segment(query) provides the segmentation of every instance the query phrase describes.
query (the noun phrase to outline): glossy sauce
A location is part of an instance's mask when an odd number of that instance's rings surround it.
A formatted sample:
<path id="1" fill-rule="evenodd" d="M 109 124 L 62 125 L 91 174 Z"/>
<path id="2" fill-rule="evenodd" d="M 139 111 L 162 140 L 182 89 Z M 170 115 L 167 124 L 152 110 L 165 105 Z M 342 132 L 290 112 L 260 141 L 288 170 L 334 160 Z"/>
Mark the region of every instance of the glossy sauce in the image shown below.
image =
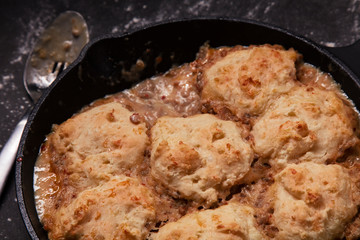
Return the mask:
<path id="1" fill-rule="evenodd" d="M 187 64 L 181 67 L 173 69 L 164 75 L 152 78 L 144 81 L 130 89 L 115 95 L 114 94 L 115 101 L 119 101 L 131 111 L 133 111 L 143 117 L 149 128 L 155 123 L 156 119 L 162 116 L 186 117 L 200 113 L 201 105 L 199 90 L 196 84 L 196 71 Z"/>

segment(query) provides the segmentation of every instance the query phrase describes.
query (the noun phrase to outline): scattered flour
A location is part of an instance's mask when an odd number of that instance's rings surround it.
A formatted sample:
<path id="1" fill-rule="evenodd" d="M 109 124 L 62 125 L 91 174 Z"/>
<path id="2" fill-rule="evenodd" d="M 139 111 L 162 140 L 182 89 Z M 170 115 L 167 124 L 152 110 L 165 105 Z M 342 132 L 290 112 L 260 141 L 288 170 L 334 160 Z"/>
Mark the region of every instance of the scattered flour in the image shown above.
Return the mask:
<path id="1" fill-rule="evenodd" d="M 4 73 L 1 77 L 0 86 L 0 90 L 6 91 L 7 90 L 15 90 L 17 87 L 13 80 L 14 80 L 14 74 L 11 73 L 9 74 Z"/>
<path id="2" fill-rule="evenodd" d="M 19 19 L 20 23 L 23 25 L 23 29 L 28 29 L 25 31 L 15 39 L 19 48 L 13 53 L 14 57 L 11 61 L 10 59 L 10 64 L 23 63 L 24 59 L 29 55 L 39 36 L 43 32 L 45 28 L 54 18 L 54 13 L 52 10 L 48 10 L 45 8 L 40 11 L 35 13 L 37 14 L 32 18 L 32 16 L 29 21 L 23 19 Z"/>
<path id="3" fill-rule="evenodd" d="M 23 57 L 24 56 L 19 55 L 19 56 L 10 61 L 10 64 L 22 63 Z"/>
<path id="4" fill-rule="evenodd" d="M 189 13 L 196 15 L 200 15 L 205 12 L 209 10 L 212 4 L 213 0 L 202 0 L 198 2 L 197 2 L 192 5 L 187 9 Z"/>
<path id="5" fill-rule="evenodd" d="M 320 44 L 321 44 L 328 47 L 335 47 L 336 45 L 336 43 L 334 42 L 320 42 Z"/>
<path id="6" fill-rule="evenodd" d="M 351 0 L 348 9 L 347 7 L 347 11 L 352 12 L 350 13 L 354 13 L 358 12 L 358 8 L 359 6 L 360 0 Z"/>
<path id="7" fill-rule="evenodd" d="M 22 69 L 24 68 L 26 60 L 37 40 L 39 36 L 44 30 L 47 25 L 53 20 L 55 16 L 54 9 L 45 5 L 40 11 L 29 10 L 27 14 L 17 20 L 22 29 L 26 29 L 14 39 L 17 47 L 13 50 L 9 59 L 9 65 L 16 65 L 16 67 L 9 68 L 3 67 L 5 68 L 0 69 L 0 108 L 4 110 L 6 114 L 0 115 L 0 120 L 2 124 L 2 128 L 10 134 L 17 121 L 24 112 L 25 109 L 31 106 L 31 102 L 27 96 L 21 96 L 16 99 L 14 97 L 10 98 L 9 96 L 18 95 L 23 91 L 22 81 L 21 81 L 23 72 Z M 8 135 L 5 134 L 0 138 L 2 143 L 0 147 L 1 149 Z M 13 68 L 21 69 L 13 73 Z"/>
<path id="8" fill-rule="evenodd" d="M 248 12 L 245 16 L 245 18 L 252 19 L 253 19 L 257 16 L 260 11 L 261 2 L 257 4 L 253 7 L 253 8 L 248 11 Z"/>
<path id="9" fill-rule="evenodd" d="M 9 59 L 9 65 L 16 65 L 16 67 L 12 67 L 11 69 L 17 68 L 21 70 L 14 72 L 5 66 L 4 68 L 0 69 L 0 108 L 4 110 L 4 114 L 0 117 L 0 119 L 4 133 L 8 133 L 0 137 L 1 141 L 0 148 L 2 148 L 17 122 L 26 109 L 30 107 L 31 105 L 30 99 L 26 96 L 19 96 L 23 90 L 22 81 L 21 82 L 25 62 L 39 36 L 54 17 L 55 15 L 52 8 L 44 6 L 40 11 L 29 10 L 29 14 L 17 20 L 22 29 L 26 29 L 14 39 L 17 48 L 13 50 Z M 14 95 L 19 97 L 14 99 Z M 11 218 L 6 219 L 11 222 Z"/>
<path id="10" fill-rule="evenodd" d="M 10 80 L 14 79 L 14 75 L 12 74 L 8 74 L 10 75 L 4 75 L 3 74 L 2 79 L 5 84 L 9 82 L 9 80 Z"/>
<path id="11" fill-rule="evenodd" d="M 174 5 L 165 1 L 158 7 L 158 11 L 154 11 L 152 16 L 146 17 L 148 18 L 142 17 L 136 14 L 137 10 L 132 4 L 125 7 L 124 10 L 129 13 L 130 18 L 125 24 L 121 25 L 113 26 L 111 30 L 112 33 L 122 32 L 126 32 L 149 25 L 150 23 L 154 23 L 161 22 L 165 20 L 175 19 L 180 16 L 181 12 L 185 12 L 189 14 L 189 17 L 192 16 L 206 15 L 207 12 L 209 12 L 215 0 L 200 0 L 189 2 L 185 1 L 183 5 L 178 6 L 174 10 Z M 141 8 L 146 9 L 149 7 L 145 4 Z"/>
<path id="12" fill-rule="evenodd" d="M 127 12 L 131 12 L 133 9 L 133 5 L 130 5 L 126 7 L 125 10 Z"/>
<path id="13" fill-rule="evenodd" d="M 124 25 L 122 29 L 123 31 L 127 31 L 131 29 L 136 29 L 134 28 L 142 27 L 149 24 L 151 22 L 148 19 L 144 18 L 135 17 L 131 19 L 128 23 Z"/>
<path id="14" fill-rule="evenodd" d="M 269 2 L 269 3 L 268 7 L 267 5 L 264 11 L 264 14 L 267 14 L 275 4 L 275 2 Z"/>
<path id="15" fill-rule="evenodd" d="M 120 31 L 119 27 L 118 26 L 114 26 L 111 31 L 112 33 L 116 33 Z"/>

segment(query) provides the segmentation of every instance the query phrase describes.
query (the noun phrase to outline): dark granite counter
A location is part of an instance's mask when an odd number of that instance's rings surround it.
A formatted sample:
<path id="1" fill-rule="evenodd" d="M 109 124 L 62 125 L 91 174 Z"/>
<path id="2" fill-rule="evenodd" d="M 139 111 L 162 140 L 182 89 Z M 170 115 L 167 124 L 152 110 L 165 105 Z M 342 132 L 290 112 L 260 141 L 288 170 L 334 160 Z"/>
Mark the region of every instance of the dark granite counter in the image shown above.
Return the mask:
<path id="1" fill-rule="evenodd" d="M 3 0 L 0 4 L 0 112 L 0 149 L 2 148 L 18 121 L 27 109 L 33 105 L 23 86 L 22 77 L 26 60 L 39 35 L 50 22 L 60 13 L 66 10 L 74 10 L 80 12 L 86 20 L 89 28 L 91 38 L 107 33 L 132 31 L 146 25 L 171 19 L 189 18 L 203 16 L 221 17 L 257 20 L 287 29 L 294 33 L 308 38 L 324 46 L 333 47 L 345 46 L 351 44 L 360 38 L 360 2 L 356 0 L 331 1 L 315 0 L 292 1 L 288 0 L 273 1 L 269 0 L 224 0 L 220 1 L 210 0 L 184 0 L 180 1 L 170 0 L 163 1 L 159 0 L 152 1 L 138 0 L 110 0 L 92 1 L 80 0 L 76 1 L 66 0 L 31 0 L 27 1 L 17 0 Z M 0 239 L 29 239 L 18 209 L 15 188 L 15 176 L 13 167 L 3 194 L 0 198 Z"/>

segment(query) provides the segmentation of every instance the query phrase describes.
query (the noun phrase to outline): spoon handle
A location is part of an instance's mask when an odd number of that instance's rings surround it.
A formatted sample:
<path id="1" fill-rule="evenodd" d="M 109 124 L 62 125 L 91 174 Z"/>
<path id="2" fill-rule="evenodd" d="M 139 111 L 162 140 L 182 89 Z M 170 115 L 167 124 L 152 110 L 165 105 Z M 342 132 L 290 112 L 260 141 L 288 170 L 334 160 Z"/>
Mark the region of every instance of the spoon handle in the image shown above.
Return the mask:
<path id="1" fill-rule="evenodd" d="M 0 196 L 3 191 L 6 181 L 7 177 L 9 174 L 13 164 L 16 157 L 17 152 L 18 148 L 24 128 L 28 120 L 29 114 L 30 111 L 27 111 L 22 118 L 18 123 L 15 128 L 15 129 L 1 151 L 0 156 Z"/>

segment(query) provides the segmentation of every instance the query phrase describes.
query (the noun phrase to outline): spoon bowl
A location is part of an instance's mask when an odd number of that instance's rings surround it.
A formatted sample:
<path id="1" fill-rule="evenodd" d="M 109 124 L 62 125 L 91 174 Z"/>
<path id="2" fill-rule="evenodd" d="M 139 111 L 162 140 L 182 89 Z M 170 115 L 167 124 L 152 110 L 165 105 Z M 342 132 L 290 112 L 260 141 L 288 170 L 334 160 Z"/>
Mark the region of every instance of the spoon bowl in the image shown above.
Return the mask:
<path id="1" fill-rule="evenodd" d="M 37 101 L 43 92 L 56 78 L 66 67 L 76 59 L 83 47 L 89 41 L 89 36 L 87 26 L 85 20 L 78 12 L 70 11 L 66 11 L 58 16 L 49 27 L 45 29 L 35 46 L 32 53 L 28 58 L 26 64 L 23 78 L 25 87 L 32 100 Z"/>

